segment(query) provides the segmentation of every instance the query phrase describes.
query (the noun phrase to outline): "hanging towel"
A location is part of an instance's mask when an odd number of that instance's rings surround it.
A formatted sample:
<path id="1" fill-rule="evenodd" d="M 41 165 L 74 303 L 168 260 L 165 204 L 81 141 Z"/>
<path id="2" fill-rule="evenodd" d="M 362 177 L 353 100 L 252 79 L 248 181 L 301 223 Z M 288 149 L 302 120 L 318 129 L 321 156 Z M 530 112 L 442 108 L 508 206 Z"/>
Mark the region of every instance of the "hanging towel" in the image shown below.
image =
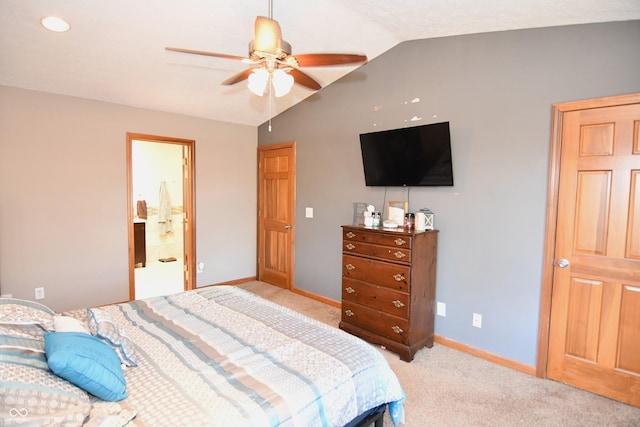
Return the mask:
<path id="1" fill-rule="evenodd" d="M 171 199 L 165 181 L 162 181 L 160 186 L 159 203 L 158 221 L 160 225 L 159 230 L 161 234 L 168 233 L 172 231 Z"/>
<path id="2" fill-rule="evenodd" d="M 145 200 L 138 200 L 137 203 L 137 214 L 138 218 L 143 219 L 147 219 L 147 205 Z"/>

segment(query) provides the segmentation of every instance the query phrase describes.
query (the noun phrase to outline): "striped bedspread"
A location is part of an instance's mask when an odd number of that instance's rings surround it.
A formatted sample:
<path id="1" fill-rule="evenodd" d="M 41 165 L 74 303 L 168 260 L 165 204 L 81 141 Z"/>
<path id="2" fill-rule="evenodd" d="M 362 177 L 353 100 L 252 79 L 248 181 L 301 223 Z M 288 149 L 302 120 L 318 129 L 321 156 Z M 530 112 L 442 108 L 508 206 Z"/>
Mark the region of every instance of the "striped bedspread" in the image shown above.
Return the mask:
<path id="1" fill-rule="evenodd" d="M 160 297 L 105 307 L 110 315 L 125 330 L 136 346 L 138 366 L 125 369 L 128 397 L 123 403 L 138 413 L 132 424 L 142 426 L 212 425 L 229 426 L 343 426 L 362 412 L 385 403 L 390 403 L 388 408 L 396 425 L 402 416 L 403 391 L 396 377 L 381 354 L 362 340 L 233 286 L 217 286 L 164 297 Z"/>

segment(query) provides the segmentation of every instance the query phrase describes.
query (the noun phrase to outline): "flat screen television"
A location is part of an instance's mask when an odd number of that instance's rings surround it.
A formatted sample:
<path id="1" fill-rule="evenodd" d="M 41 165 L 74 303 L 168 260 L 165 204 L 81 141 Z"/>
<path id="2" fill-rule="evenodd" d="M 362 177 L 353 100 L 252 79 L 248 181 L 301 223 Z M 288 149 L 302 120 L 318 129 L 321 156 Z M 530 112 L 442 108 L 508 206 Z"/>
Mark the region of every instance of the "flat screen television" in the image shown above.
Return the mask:
<path id="1" fill-rule="evenodd" d="M 437 123 L 405 128 L 360 134 L 360 139 L 366 186 L 453 186 L 453 174 L 449 122 Z"/>

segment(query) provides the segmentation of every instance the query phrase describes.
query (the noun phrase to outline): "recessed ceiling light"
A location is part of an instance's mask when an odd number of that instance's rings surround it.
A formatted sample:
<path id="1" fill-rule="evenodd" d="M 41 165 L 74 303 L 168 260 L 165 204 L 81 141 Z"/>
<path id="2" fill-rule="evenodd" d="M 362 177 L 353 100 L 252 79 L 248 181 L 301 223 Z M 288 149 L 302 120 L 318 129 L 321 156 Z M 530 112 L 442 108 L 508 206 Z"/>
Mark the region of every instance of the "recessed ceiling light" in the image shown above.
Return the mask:
<path id="1" fill-rule="evenodd" d="M 52 31 L 57 32 L 65 32 L 70 29 L 70 25 L 66 21 L 58 17 L 50 16 L 48 17 L 42 18 L 41 22 L 44 27 Z"/>

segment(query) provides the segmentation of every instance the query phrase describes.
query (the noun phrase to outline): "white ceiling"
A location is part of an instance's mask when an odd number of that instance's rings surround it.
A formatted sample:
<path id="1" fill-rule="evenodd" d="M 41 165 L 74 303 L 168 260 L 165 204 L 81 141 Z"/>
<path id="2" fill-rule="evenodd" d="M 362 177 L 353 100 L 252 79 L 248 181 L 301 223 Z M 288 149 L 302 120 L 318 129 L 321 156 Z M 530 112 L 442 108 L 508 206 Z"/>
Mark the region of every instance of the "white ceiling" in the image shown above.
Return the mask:
<path id="1" fill-rule="evenodd" d="M 249 92 L 244 82 L 234 86 L 220 86 L 222 81 L 248 66 L 236 61 L 164 51 L 164 47 L 169 46 L 246 56 L 256 15 L 269 15 L 268 0 L 225 1 L 221 0 L 117 0 L 105 1 L 73 0 L 0 0 L 0 84 L 242 124 L 259 125 L 269 118 L 268 97 L 259 98 Z M 294 54 L 324 52 L 365 54 L 371 60 L 401 42 L 408 40 L 504 30 L 623 20 L 640 19 L 640 0 L 273 0 L 273 18 L 280 23 L 284 39 L 292 45 Z M 352 71 L 355 67 L 325 67 L 304 69 L 324 86 Z M 312 91 L 296 85 L 289 95 L 273 101 L 271 114 L 275 115 L 311 95 Z M 56 14 L 72 24 L 68 33 L 52 33 L 40 26 L 40 18 Z"/>

